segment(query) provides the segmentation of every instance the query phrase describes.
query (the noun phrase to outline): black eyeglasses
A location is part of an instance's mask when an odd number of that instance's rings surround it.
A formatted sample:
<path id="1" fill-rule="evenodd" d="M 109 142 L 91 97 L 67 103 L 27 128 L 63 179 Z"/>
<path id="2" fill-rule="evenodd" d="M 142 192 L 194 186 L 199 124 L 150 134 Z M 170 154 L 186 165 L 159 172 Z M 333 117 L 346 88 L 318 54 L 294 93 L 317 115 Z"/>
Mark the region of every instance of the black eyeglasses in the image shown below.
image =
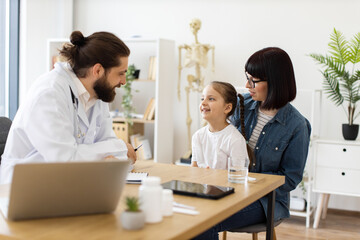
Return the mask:
<path id="1" fill-rule="evenodd" d="M 247 80 L 248 81 L 250 86 L 252 87 L 250 88 L 255 88 L 255 85 L 256 83 L 265 81 L 267 80 L 257 80 L 253 81 L 255 80 L 249 78 L 247 74 L 248 73 L 245 73 Z"/>

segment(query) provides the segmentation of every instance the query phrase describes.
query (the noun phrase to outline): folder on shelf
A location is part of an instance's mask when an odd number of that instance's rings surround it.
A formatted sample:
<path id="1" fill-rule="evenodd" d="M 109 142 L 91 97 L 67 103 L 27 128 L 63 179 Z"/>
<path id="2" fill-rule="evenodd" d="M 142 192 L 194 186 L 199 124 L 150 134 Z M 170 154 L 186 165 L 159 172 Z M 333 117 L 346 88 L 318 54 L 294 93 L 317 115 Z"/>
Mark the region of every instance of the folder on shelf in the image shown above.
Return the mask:
<path id="1" fill-rule="evenodd" d="M 135 134 L 134 134 L 130 136 L 130 143 L 134 148 L 140 145 L 138 139 L 140 136 L 143 136 L 139 133 Z"/>
<path id="2" fill-rule="evenodd" d="M 153 105 L 152 103 L 151 108 L 148 114 L 146 119 L 149 120 L 154 120 L 155 116 L 155 108 L 156 102 L 154 98 L 153 100 Z"/>
<path id="3" fill-rule="evenodd" d="M 143 152 L 143 156 L 142 156 L 144 160 L 152 159 L 152 154 L 150 144 L 148 139 L 142 138 L 144 139 L 140 140 L 141 144 L 143 144 L 142 147 Z"/>
<path id="4" fill-rule="evenodd" d="M 150 56 L 149 60 L 149 64 L 148 79 L 151 80 L 155 81 L 156 79 L 156 70 L 157 66 L 156 61 L 156 57 L 154 56 Z"/>
<path id="5" fill-rule="evenodd" d="M 134 148 L 140 145 L 141 144 L 141 140 L 145 137 L 143 135 L 139 134 L 135 134 L 130 136 L 130 142 L 131 144 Z M 143 146 L 139 148 L 136 152 L 137 158 L 140 159 L 144 159 L 144 157 Z"/>
<path id="6" fill-rule="evenodd" d="M 130 140 L 131 144 L 134 148 L 142 144 L 142 145 L 136 152 L 137 158 L 143 160 L 151 159 L 152 158 L 152 154 L 150 145 L 149 140 L 144 137 L 143 135 L 139 134 L 135 134 L 130 136 Z"/>
<path id="7" fill-rule="evenodd" d="M 128 138 L 128 127 L 126 123 L 122 122 L 113 122 L 113 130 L 115 133 L 116 137 L 125 141 L 126 142 L 128 141 L 127 136 Z"/>
<path id="8" fill-rule="evenodd" d="M 144 113 L 143 119 L 146 120 L 147 120 L 149 113 L 150 112 L 152 108 L 155 103 L 155 99 L 153 98 L 152 97 L 149 101 Z"/>

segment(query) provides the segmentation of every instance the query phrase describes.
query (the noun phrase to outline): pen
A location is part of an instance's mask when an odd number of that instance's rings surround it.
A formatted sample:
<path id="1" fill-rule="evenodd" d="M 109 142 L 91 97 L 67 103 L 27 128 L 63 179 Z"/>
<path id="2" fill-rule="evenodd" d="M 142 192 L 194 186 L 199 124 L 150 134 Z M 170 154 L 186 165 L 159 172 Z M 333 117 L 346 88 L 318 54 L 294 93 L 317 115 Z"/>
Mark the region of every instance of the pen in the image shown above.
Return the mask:
<path id="1" fill-rule="evenodd" d="M 173 202 L 173 205 L 174 207 L 183 208 L 194 210 L 197 209 L 195 207 L 183 204 L 177 203 L 178 202 Z"/>
<path id="2" fill-rule="evenodd" d="M 134 151 L 136 152 L 143 144 L 141 144 L 135 148 Z"/>

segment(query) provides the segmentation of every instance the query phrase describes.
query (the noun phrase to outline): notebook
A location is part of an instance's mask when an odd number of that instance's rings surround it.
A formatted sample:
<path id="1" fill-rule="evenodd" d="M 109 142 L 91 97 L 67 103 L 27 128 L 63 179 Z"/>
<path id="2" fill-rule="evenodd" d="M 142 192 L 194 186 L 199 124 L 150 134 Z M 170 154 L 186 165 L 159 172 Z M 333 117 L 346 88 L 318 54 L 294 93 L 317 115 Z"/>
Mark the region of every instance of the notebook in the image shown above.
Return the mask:
<path id="1" fill-rule="evenodd" d="M 133 184 L 141 184 L 142 180 L 148 176 L 148 173 L 146 172 L 129 172 L 129 173 L 126 179 L 126 183 Z"/>
<path id="2" fill-rule="evenodd" d="M 118 204 L 121 193 L 125 184 L 125 180 L 128 172 L 130 161 L 104 161 L 100 162 L 43 163 L 37 163 L 21 164 L 15 165 L 13 175 L 9 198 L 2 198 L 0 202 L 0 209 L 5 217 L 11 220 L 18 220 L 40 218 L 66 216 L 88 214 L 109 213 L 115 210 Z"/>

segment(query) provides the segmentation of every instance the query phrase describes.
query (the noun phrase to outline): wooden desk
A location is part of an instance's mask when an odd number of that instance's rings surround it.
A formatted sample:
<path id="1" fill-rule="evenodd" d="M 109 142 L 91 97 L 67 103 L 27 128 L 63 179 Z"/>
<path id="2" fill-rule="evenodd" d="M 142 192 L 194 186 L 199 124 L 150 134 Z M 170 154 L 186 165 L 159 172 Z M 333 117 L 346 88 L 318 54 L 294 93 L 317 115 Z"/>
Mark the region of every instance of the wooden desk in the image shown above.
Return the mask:
<path id="1" fill-rule="evenodd" d="M 281 176 L 258 174 L 250 173 L 250 176 L 260 179 L 257 183 L 235 184 L 227 182 L 227 170 L 222 170 L 204 169 L 166 164 L 154 163 L 151 161 L 138 161 L 135 165 L 135 170 L 147 172 L 153 176 L 160 176 L 163 183 L 175 179 L 193 182 L 235 187 L 235 193 L 218 200 L 212 200 L 176 195 L 174 197 L 175 201 L 196 207 L 200 214 L 196 216 L 174 213 L 173 217 L 165 217 L 161 223 L 153 224 L 146 224 L 144 229 L 137 231 L 127 231 L 122 229 L 119 215 L 123 210 L 125 195 L 131 195 L 138 196 L 138 185 L 126 185 L 121 198 L 119 206 L 113 214 L 105 214 L 45 219 L 22 221 L 16 222 L 6 221 L 0 213 L 0 235 L 16 239 L 89 239 L 185 239 L 189 239 L 197 235 L 223 220 L 260 198 L 268 194 L 270 200 L 274 200 L 275 195 L 274 190 L 283 184 L 285 178 Z M 272 235 L 272 231 L 268 231 L 267 235 L 267 239 L 271 239 Z M 4 190 L 0 188 L 0 197 L 6 194 Z M 273 223 L 270 218 L 267 226 L 271 228 Z M 271 216 L 274 212 L 270 212 Z"/>

